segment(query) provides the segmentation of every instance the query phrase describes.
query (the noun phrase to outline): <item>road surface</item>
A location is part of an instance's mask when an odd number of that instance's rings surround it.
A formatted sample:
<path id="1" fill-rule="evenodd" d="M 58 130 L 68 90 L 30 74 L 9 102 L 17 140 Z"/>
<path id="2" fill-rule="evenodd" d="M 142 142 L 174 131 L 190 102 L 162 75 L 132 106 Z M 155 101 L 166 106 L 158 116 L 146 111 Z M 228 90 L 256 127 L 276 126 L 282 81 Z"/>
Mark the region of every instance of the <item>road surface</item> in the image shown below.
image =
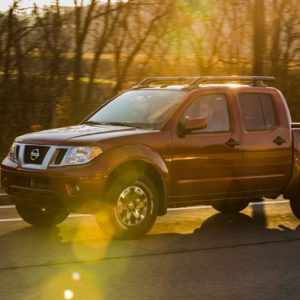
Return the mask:
<path id="1" fill-rule="evenodd" d="M 78 299 L 90 300 L 97 299 L 128 300 L 185 299 L 300 299 L 300 222 L 291 213 L 288 202 L 281 200 L 253 204 L 238 215 L 221 215 L 208 206 L 169 210 L 167 215 L 159 218 L 151 231 L 145 238 L 134 241 L 113 241 L 105 239 L 92 216 L 72 215 L 60 225 L 52 229 L 44 229 L 31 227 L 20 219 L 12 205 L 0 206 L 0 300 L 24 299 L 29 300 Z"/>

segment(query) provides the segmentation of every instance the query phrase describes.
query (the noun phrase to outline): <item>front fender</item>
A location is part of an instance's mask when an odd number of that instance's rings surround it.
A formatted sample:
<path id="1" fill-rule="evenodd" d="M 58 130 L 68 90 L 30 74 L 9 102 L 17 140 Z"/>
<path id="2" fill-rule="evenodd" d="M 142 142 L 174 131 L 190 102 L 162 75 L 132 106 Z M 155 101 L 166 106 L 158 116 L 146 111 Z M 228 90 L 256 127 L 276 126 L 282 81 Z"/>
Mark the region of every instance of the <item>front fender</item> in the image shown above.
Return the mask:
<path id="1" fill-rule="evenodd" d="M 105 176 L 107 180 L 108 180 L 114 171 L 126 164 L 132 163 L 141 162 L 150 166 L 155 169 L 163 186 L 163 195 L 160 195 L 161 199 L 163 202 L 163 207 L 160 214 L 164 214 L 166 212 L 168 195 L 169 195 L 169 170 L 165 161 L 161 155 L 149 147 L 144 145 L 134 145 L 125 145 L 120 147 L 114 148 L 104 153 L 99 161 L 99 164 L 101 161 L 101 169 L 105 168 Z"/>

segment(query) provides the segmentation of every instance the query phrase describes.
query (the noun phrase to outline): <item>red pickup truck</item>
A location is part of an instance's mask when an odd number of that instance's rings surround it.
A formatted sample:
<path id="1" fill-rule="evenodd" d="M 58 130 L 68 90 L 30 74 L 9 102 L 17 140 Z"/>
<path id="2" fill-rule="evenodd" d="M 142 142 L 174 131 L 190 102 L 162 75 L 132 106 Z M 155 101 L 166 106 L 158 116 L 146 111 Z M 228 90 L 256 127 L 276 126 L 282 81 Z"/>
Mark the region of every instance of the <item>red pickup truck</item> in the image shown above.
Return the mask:
<path id="1" fill-rule="evenodd" d="M 83 121 L 80 125 L 37 132 L 17 137 L 1 167 L 1 180 L 22 218 L 30 224 L 38 226 L 54 226 L 63 221 L 70 212 L 93 213 L 104 232 L 111 236 L 126 239 L 136 238 L 145 235 L 153 225 L 157 216 L 165 215 L 167 207 L 211 204 L 217 211 L 234 213 L 244 209 L 249 202 L 264 197 L 275 198 L 282 194 L 290 200 L 292 211 L 300 219 L 299 174 L 300 125 L 292 125 L 288 108 L 282 93 L 275 88 L 265 86 L 263 82 L 274 80 L 273 77 L 219 77 L 155 77 L 146 79 L 136 86 L 106 103 Z"/>

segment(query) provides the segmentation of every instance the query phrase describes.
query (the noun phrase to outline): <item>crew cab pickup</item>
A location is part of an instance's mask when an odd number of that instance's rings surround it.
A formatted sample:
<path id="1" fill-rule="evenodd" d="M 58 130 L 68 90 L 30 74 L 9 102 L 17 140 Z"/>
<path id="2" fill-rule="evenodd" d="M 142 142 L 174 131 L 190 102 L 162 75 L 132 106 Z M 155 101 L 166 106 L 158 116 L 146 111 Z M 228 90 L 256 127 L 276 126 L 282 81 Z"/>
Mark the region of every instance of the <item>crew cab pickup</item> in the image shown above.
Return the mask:
<path id="1" fill-rule="evenodd" d="M 16 138 L 1 166 L 1 182 L 14 203 L 19 214 L 27 222 L 36 226 L 53 226 L 59 224 L 72 212 L 93 214 L 103 231 L 110 236 L 125 239 L 141 237 L 150 230 L 157 217 L 166 214 L 168 207 L 210 204 L 218 211 L 226 213 L 236 213 L 244 209 L 249 203 L 263 197 L 276 198 L 281 194 L 290 201 L 292 212 L 300 219 L 299 181 L 300 177 L 300 126 L 292 123 L 287 105 L 281 92 L 275 88 L 265 86 L 263 82 L 272 81 L 274 77 L 256 76 L 216 76 L 198 77 L 154 77 L 145 79 L 138 85 L 107 102 L 78 125 L 27 134 Z"/>

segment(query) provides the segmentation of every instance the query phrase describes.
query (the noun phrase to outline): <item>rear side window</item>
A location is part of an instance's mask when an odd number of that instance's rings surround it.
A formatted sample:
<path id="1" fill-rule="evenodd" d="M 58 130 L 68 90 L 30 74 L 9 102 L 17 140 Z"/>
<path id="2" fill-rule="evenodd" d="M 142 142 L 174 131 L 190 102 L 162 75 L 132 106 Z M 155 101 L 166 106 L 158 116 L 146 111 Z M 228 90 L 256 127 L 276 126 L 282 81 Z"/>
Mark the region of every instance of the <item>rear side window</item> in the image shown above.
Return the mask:
<path id="1" fill-rule="evenodd" d="M 238 95 L 239 103 L 241 110 L 244 127 L 247 131 L 268 130 L 276 125 L 276 120 L 274 108 L 272 99 L 271 95 L 265 94 L 246 93 L 242 93 Z"/>

